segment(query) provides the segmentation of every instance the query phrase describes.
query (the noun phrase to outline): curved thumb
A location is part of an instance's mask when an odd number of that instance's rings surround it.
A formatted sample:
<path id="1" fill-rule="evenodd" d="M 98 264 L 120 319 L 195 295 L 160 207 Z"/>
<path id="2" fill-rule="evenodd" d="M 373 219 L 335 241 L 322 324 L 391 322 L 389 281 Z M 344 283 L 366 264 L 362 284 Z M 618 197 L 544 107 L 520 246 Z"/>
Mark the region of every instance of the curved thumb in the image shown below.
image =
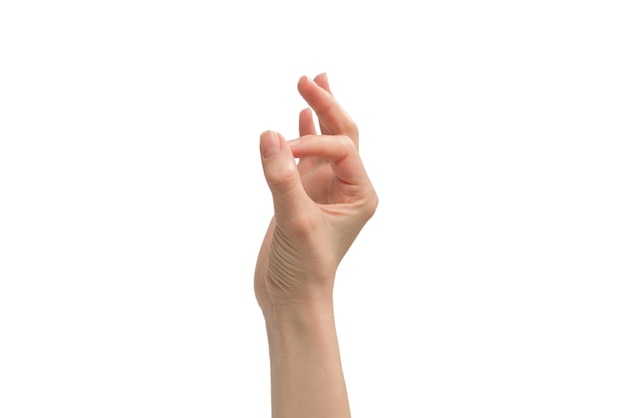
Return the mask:
<path id="1" fill-rule="evenodd" d="M 266 131 L 261 134 L 260 143 L 261 157 L 265 178 L 273 196 L 275 214 L 278 220 L 285 217 L 293 216 L 301 207 L 307 203 L 309 199 L 302 185 L 300 177 L 296 163 L 290 148 L 283 137 L 278 133 L 271 131 Z"/>

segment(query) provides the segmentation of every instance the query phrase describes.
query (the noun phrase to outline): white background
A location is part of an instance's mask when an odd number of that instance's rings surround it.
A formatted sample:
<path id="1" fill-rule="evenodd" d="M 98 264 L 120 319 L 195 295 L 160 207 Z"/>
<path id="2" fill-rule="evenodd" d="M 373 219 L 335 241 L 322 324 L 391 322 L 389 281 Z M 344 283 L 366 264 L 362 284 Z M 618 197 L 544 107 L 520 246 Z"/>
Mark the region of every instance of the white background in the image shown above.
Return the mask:
<path id="1" fill-rule="evenodd" d="M 334 93 L 360 126 L 363 158 L 380 197 L 380 207 L 342 263 L 335 290 L 338 329 L 353 417 L 626 417 L 626 150 L 626 16 L 618 1 L 452 1 L 359 3 L 336 1 L 295 2 L 139 1 L 9 1 L 0 2 L 0 417 L 270 417 L 269 366 L 263 320 L 251 287 L 257 251 L 273 209 L 258 157 L 258 135 L 268 128 L 296 137 L 298 112 L 305 104 L 295 90 L 298 77 L 327 71 Z"/>

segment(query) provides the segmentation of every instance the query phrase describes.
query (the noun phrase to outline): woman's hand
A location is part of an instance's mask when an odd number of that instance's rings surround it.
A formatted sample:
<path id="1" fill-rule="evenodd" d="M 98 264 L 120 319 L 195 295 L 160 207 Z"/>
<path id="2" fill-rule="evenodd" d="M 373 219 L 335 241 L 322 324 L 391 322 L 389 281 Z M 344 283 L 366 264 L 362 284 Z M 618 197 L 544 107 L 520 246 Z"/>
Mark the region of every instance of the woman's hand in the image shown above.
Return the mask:
<path id="1" fill-rule="evenodd" d="M 316 114 L 319 122 L 321 134 L 317 134 L 310 108 L 300 112 L 299 126 L 301 137 L 288 142 L 279 134 L 269 131 L 262 133 L 260 146 L 264 173 L 273 196 L 275 215 L 271 222 L 261 248 L 255 272 L 255 294 L 266 318 L 277 308 L 306 307 L 332 307 L 332 296 L 335 274 L 340 261 L 364 225 L 375 211 L 378 200 L 358 153 L 358 130 L 355 124 L 331 94 L 326 75 L 322 73 L 313 80 L 303 76 L 299 81 L 297 89 Z"/>

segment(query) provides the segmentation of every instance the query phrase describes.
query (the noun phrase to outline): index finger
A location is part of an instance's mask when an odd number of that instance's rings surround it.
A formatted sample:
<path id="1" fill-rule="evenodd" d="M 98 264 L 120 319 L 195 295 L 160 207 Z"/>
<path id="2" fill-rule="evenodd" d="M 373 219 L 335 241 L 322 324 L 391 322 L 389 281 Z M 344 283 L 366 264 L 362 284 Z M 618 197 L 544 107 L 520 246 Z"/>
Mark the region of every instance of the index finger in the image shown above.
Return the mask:
<path id="1" fill-rule="evenodd" d="M 321 135 L 308 135 L 292 140 L 288 141 L 293 157 L 298 158 L 316 157 L 324 160 L 328 160 L 338 180 L 344 184 L 354 186 L 362 186 L 370 183 L 362 161 L 352 139 L 344 135 L 337 136 Z"/>
<path id="2" fill-rule="evenodd" d="M 328 129 L 330 135 L 345 135 L 351 138 L 358 148 L 358 129 L 355 123 L 329 91 L 306 76 L 302 76 L 298 83 L 298 89 L 301 95 L 309 105 L 315 112 L 321 124 Z M 325 80 L 325 88 L 328 88 L 327 80 Z"/>

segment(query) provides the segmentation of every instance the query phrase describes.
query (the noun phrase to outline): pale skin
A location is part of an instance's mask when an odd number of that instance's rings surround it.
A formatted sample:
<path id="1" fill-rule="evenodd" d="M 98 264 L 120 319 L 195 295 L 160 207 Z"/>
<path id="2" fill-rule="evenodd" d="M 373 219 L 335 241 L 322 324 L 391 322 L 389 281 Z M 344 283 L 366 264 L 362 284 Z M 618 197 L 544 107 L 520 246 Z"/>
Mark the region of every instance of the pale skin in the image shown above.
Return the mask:
<path id="1" fill-rule="evenodd" d="M 368 177 L 358 151 L 358 128 L 332 95 L 326 74 L 321 74 L 312 79 L 303 76 L 298 83 L 298 90 L 310 107 L 299 113 L 299 138 L 287 142 L 278 132 L 266 131 L 261 135 L 260 146 L 263 170 L 273 198 L 274 214 L 260 250 L 256 268 L 254 286 L 257 299 L 265 318 L 270 356 L 273 418 L 345 418 L 351 416 L 340 357 L 333 310 L 333 291 L 335 275 L 340 262 L 363 227 L 374 213 L 378 203 L 377 195 Z M 319 134 L 313 121 L 312 110 L 319 120 Z"/>

